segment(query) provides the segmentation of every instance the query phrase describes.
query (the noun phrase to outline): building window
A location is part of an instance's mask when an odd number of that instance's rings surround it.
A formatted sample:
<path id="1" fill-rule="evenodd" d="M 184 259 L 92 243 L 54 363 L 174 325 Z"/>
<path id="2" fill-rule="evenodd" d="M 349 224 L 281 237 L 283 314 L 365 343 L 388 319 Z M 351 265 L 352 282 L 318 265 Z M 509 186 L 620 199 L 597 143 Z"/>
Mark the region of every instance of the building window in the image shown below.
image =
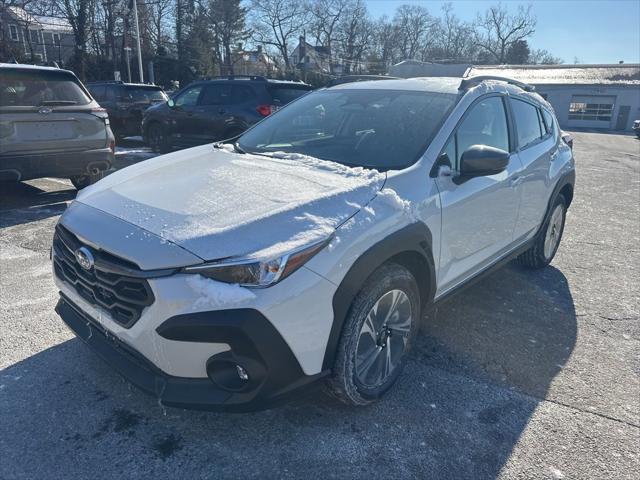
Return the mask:
<path id="1" fill-rule="evenodd" d="M 53 41 L 56 46 L 60 46 L 61 44 L 60 34 L 56 33 L 54 33 L 53 36 Z"/>
<path id="2" fill-rule="evenodd" d="M 16 25 L 10 25 L 10 37 L 12 41 L 18 41 L 19 39 L 18 33 L 18 29 Z"/>
<path id="3" fill-rule="evenodd" d="M 568 120 L 593 120 L 610 122 L 611 120 L 614 104 L 610 103 L 597 103 L 571 102 L 569 108 L 569 113 Z"/>
<path id="4" fill-rule="evenodd" d="M 40 43 L 40 39 L 39 32 L 38 30 L 29 30 L 30 37 L 31 43 L 36 45 Z"/>

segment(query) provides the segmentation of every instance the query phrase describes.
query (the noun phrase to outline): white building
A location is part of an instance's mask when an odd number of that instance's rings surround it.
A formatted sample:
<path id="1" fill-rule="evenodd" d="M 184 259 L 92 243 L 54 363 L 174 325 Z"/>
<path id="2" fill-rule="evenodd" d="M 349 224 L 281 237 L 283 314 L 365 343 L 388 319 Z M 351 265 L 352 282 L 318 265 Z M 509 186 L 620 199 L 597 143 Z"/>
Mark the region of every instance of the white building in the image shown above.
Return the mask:
<path id="1" fill-rule="evenodd" d="M 390 75 L 403 77 L 428 76 L 458 76 L 465 77 L 483 75 L 493 75 L 507 77 L 522 81 L 535 86 L 537 91 L 551 103 L 554 108 L 561 127 L 566 129 L 577 128 L 630 131 L 634 120 L 640 119 L 640 64 L 590 65 L 513 65 L 493 66 L 451 65 L 429 64 L 417 65 L 415 61 L 407 61 L 391 67 Z"/>

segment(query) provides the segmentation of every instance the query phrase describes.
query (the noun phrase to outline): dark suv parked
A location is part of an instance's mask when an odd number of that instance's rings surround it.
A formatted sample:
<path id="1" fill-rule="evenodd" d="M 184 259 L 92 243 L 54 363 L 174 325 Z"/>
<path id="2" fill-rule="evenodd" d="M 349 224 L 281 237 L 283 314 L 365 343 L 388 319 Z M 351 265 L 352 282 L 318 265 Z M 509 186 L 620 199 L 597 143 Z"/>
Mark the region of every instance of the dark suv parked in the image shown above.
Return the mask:
<path id="1" fill-rule="evenodd" d="M 165 152 L 176 146 L 187 147 L 229 138 L 237 135 L 273 112 L 312 89 L 310 85 L 300 82 L 272 80 L 257 76 L 230 76 L 194 82 L 173 95 L 168 102 L 152 107 L 145 111 L 142 126 L 144 141 L 156 151 Z"/>
<path id="2" fill-rule="evenodd" d="M 91 96 L 75 75 L 70 71 L 47 67 L 0 63 L 0 181 L 18 181 L 44 177 L 70 178 L 75 187 L 82 188 L 100 179 L 113 164 L 115 143 L 106 111 Z"/>
<path id="3" fill-rule="evenodd" d="M 149 107 L 166 101 L 168 97 L 160 87 L 153 85 L 125 83 L 119 81 L 89 82 L 87 87 L 95 99 L 107 110 L 110 120 L 112 129 L 117 138 L 141 135 L 141 125 L 143 113 Z"/>

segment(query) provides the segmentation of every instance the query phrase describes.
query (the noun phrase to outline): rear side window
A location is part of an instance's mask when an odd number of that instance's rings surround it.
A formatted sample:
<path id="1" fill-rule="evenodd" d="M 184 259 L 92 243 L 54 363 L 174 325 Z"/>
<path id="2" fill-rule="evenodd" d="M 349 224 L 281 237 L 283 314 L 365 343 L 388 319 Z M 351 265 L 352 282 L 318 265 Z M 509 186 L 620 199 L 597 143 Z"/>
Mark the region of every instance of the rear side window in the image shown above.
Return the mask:
<path id="1" fill-rule="evenodd" d="M 232 85 L 231 102 L 233 104 L 237 104 L 244 103 L 250 101 L 255 101 L 256 96 L 254 90 L 250 87 L 243 85 Z"/>
<path id="2" fill-rule="evenodd" d="M 538 109 L 534 106 L 526 102 L 514 99 L 512 101 L 512 109 L 514 114 L 517 132 L 518 144 L 520 148 L 524 148 L 542 137 L 541 123 L 539 117 Z"/>
<path id="3" fill-rule="evenodd" d="M 274 103 L 281 105 L 284 105 L 294 100 L 307 93 L 310 90 L 307 88 L 301 88 L 286 86 L 271 86 L 267 88 L 272 97 Z"/>
<path id="4" fill-rule="evenodd" d="M 542 108 L 542 113 L 545 125 L 546 125 L 547 132 L 554 136 L 555 136 L 555 131 L 553 117 L 547 110 L 543 109 Z"/>
<path id="5" fill-rule="evenodd" d="M 509 139 L 507 119 L 503 101 L 501 97 L 490 97 L 480 101 L 471 107 L 471 109 L 458 128 L 456 135 L 457 152 L 456 157 L 456 165 L 458 165 L 463 152 L 473 145 L 485 145 L 509 151 Z"/>
<path id="6" fill-rule="evenodd" d="M 203 94 L 200 100 L 199 105 L 223 105 L 231 103 L 231 86 L 229 85 L 214 84 L 206 86 Z"/>
<path id="7" fill-rule="evenodd" d="M 78 105 L 86 105 L 92 101 L 74 77 L 61 72 L 37 71 L 3 70 L 0 76 L 0 107 L 15 106 L 43 106 L 50 105 L 55 106 Z"/>

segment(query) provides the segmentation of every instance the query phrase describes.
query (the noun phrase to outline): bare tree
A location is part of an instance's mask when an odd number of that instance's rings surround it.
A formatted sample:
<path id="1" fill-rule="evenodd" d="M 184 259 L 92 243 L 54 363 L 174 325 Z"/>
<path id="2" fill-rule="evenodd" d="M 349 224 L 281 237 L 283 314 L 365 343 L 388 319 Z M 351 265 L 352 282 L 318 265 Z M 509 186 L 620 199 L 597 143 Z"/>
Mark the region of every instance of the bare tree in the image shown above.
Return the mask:
<path id="1" fill-rule="evenodd" d="M 311 36 L 315 39 L 316 44 L 327 48 L 331 57 L 329 62 L 330 72 L 333 73 L 333 68 L 335 53 L 334 43 L 336 39 L 336 31 L 345 10 L 353 6 L 354 0 L 313 0 L 310 4 L 310 8 L 312 20 L 310 24 Z"/>
<path id="2" fill-rule="evenodd" d="M 514 43 L 527 38 L 535 32 L 536 18 L 531 11 L 531 5 L 524 8 L 521 4 L 513 15 L 501 4 L 489 8 L 483 15 L 478 14 L 475 24 L 475 41 L 480 48 L 490 55 L 491 59 L 500 64 L 505 63 L 507 52 Z"/>
<path id="3" fill-rule="evenodd" d="M 291 44 L 301 32 L 308 19 L 308 9 L 304 3 L 296 0 L 253 0 L 251 6 L 253 37 L 256 42 L 275 47 L 280 55 L 287 71 L 292 70 L 289 55 Z"/>
<path id="4" fill-rule="evenodd" d="M 433 19 L 425 7 L 414 5 L 401 5 L 397 9 L 393 19 L 393 23 L 397 31 L 396 36 L 399 43 L 398 47 L 403 58 L 408 59 L 422 58 L 428 42 L 429 29 L 433 26 Z"/>
<path id="5" fill-rule="evenodd" d="M 451 2 L 443 5 L 442 9 L 443 15 L 434 22 L 434 43 L 430 49 L 430 56 L 436 59 L 459 60 L 469 60 L 474 54 L 475 46 L 473 40 L 473 30 L 472 26 L 460 20 L 453 12 L 453 8 Z"/>
<path id="6" fill-rule="evenodd" d="M 374 33 L 374 27 L 373 22 L 369 19 L 366 4 L 361 0 L 355 0 L 346 7 L 342 14 L 342 18 L 337 27 L 337 35 L 340 45 L 340 52 L 342 56 L 344 65 L 344 73 L 359 72 L 362 68 L 363 59 L 365 52 L 369 49 Z"/>
<path id="7" fill-rule="evenodd" d="M 530 51 L 528 59 L 528 64 L 556 65 L 564 63 L 564 62 L 561 58 L 553 56 L 551 53 L 544 49 L 534 49 Z M 574 63 L 579 63 L 578 61 Z"/>

